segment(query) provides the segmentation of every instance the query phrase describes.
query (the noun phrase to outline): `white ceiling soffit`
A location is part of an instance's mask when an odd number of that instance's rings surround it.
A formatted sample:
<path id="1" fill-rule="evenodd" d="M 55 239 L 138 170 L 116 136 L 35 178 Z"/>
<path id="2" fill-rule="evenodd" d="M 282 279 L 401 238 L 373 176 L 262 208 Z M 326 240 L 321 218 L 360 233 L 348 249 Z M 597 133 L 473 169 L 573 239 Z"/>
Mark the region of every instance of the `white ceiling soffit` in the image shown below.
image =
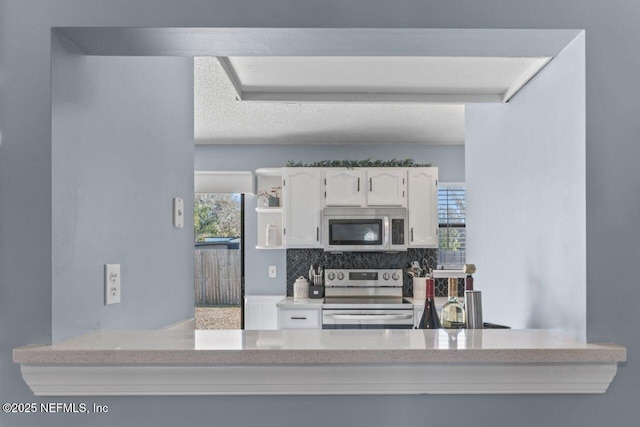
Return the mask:
<path id="1" fill-rule="evenodd" d="M 82 54 L 109 56 L 230 56 L 353 56 L 415 56 L 436 57 L 441 56 L 464 57 L 552 57 L 558 55 L 569 43 L 585 31 L 576 29 L 509 29 L 357 28 L 290 28 L 186 27 L 182 28 L 170 27 L 53 27 L 52 32 L 71 42 Z"/>
<path id="2" fill-rule="evenodd" d="M 249 171 L 195 171 L 194 178 L 194 193 L 238 193 L 253 194 L 254 190 L 253 185 L 253 173 Z"/>
<path id="3" fill-rule="evenodd" d="M 407 143 L 449 145 L 464 144 L 464 104 L 391 103 L 241 102 L 237 100 L 237 93 L 217 59 L 212 57 L 195 57 L 194 62 L 194 135 L 196 144 L 284 144 Z"/>
<path id="4" fill-rule="evenodd" d="M 550 61 L 551 57 L 436 57 L 414 56 L 236 56 L 218 58 L 235 89 L 240 100 L 247 101 L 344 102 L 403 102 L 436 103 L 506 102 Z"/>

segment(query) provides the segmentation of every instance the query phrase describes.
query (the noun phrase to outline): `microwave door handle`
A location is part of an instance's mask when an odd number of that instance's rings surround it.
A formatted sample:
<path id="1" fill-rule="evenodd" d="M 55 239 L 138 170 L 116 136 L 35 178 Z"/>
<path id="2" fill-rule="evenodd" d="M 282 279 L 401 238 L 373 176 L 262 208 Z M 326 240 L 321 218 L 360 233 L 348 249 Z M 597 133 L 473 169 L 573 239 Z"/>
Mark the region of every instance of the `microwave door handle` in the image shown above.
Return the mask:
<path id="1" fill-rule="evenodd" d="M 390 236 L 391 232 L 390 225 L 390 218 L 387 216 L 385 216 L 384 219 L 383 241 L 383 247 L 386 248 L 390 248 Z"/>

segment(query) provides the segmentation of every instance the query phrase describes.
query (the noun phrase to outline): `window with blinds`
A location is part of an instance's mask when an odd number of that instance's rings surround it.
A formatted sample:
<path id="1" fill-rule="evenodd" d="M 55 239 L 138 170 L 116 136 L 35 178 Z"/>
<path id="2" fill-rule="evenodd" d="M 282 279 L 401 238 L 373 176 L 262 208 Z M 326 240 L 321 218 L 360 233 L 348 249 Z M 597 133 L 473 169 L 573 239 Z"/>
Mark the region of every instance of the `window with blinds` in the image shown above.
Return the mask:
<path id="1" fill-rule="evenodd" d="M 439 226 L 438 235 L 439 241 L 438 264 L 448 268 L 450 267 L 455 268 L 460 267 L 465 264 L 466 254 L 466 230 L 465 226 L 466 218 L 466 190 L 463 185 L 459 185 L 453 186 L 438 187 L 438 210 Z"/>

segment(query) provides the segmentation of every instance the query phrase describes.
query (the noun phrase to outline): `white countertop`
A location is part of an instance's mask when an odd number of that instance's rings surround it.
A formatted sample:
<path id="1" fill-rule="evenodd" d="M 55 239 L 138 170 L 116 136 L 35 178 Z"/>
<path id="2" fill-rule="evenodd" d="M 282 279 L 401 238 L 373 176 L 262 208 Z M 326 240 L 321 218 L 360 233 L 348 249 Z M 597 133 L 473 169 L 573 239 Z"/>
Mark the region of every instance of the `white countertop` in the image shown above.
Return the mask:
<path id="1" fill-rule="evenodd" d="M 14 349 L 14 362 L 21 364 L 21 375 L 36 396 L 163 395 L 270 395 L 419 394 L 458 394 L 605 393 L 615 376 L 618 362 L 626 361 L 626 349 L 622 346 L 587 344 L 576 341 L 559 332 L 543 330 L 332 330 L 213 331 L 159 330 L 153 331 L 103 331 L 44 346 L 25 346 Z"/>
<path id="2" fill-rule="evenodd" d="M 158 330 L 152 331 L 102 331 L 67 340 L 56 344 L 43 346 L 25 346 L 14 349 L 14 362 L 24 364 L 243 364 L 283 363 L 302 364 L 327 363 L 465 363 L 470 362 L 505 363 L 618 362 L 626 360 L 626 349 L 620 346 L 588 344 L 575 341 L 561 332 L 546 330 L 463 330 L 288 330 L 252 331 L 245 330 L 207 331 Z"/>
<path id="3" fill-rule="evenodd" d="M 286 297 L 276 303 L 277 308 L 296 309 L 321 309 L 325 298 L 321 298 L 313 299 L 311 298 L 295 299 L 292 297 Z"/>

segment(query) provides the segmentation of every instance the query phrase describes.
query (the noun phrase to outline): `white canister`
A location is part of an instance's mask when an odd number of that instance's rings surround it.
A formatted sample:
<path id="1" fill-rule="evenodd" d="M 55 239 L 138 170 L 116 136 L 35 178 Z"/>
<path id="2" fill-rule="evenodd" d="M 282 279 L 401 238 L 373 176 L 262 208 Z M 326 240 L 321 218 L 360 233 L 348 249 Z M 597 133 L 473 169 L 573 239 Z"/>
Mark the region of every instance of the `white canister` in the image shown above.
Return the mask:
<path id="1" fill-rule="evenodd" d="M 413 298 L 418 302 L 424 302 L 426 299 L 426 287 L 427 277 L 415 277 L 412 279 L 413 291 Z"/>
<path id="2" fill-rule="evenodd" d="M 266 246 L 269 247 L 279 246 L 278 237 L 279 229 L 278 231 L 278 226 L 270 222 L 271 223 L 267 224 L 266 231 L 266 238 L 265 243 L 266 241 Z"/>
<path id="3" fill-rule="evenodd" d="M 294 282 L 293 289 L 293 299 L 304 299 L 309 298 L 309 282 L 305 277 L 301 276 Z"/>

